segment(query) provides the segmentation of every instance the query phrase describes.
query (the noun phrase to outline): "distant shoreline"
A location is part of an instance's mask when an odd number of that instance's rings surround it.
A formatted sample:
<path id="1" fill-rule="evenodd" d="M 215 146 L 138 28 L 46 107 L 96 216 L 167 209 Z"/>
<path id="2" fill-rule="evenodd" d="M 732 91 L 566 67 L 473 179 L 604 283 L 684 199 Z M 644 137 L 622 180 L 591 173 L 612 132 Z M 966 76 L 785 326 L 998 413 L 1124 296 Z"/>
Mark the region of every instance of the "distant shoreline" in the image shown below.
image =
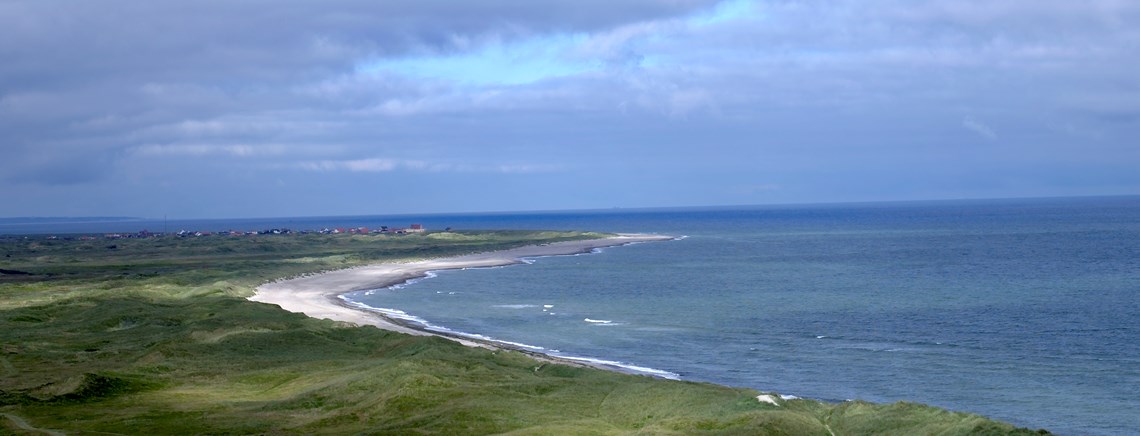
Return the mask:
<path id="1" fill-rule="evenodd" d="M 276 305 L 290 312 L 301 313 L 317 319 L 328 319 L 359 325 L 371 325 L 382 329 L 420 336 L 437 336 L 455 341 L 467 346 L 518 351 L 543 361 L 579 366 L 586 366 L 631 373 L 631 370 L 614 365 L 553 356 L 504 343 L 429 330 L 405 321 L 392 318 L 381 313 L 348 303 L 339 296 L 351 292 L 386 288 L 427 276 L 428 272 L 454 269 L 495 267 L 525 263 L 526 258 L 583 254 L 601 248 L 620 246 L 636 243 L 675 240 L 673 236 L 642 234 L 620 234 L 613 237 L 532 245 L 505 250 L 402 263 L 388 262 L 321 273 L 266 283 L 256 288 L 249 300 Z"/>

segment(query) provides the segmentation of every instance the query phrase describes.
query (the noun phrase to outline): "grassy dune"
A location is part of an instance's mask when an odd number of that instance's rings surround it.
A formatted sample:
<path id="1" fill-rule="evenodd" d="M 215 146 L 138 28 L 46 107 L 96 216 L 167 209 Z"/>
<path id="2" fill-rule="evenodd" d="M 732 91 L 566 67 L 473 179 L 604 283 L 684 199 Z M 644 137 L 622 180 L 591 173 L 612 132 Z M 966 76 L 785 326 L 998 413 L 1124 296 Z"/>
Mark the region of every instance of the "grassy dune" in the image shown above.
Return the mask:
<path id="1" fill-rule="evenodd" d="M 878 405 L 860 402 L 830 404 L 807 400 L 780 401 L 779 406 L 757 401 L 757 391 L 706 384 L 664 380 L 539 362 L 515 352 L 468 348 L 437 337 L 419 337 L 313 319 L 245 299 L 256 285 L 270 279 L 385 260 L 433 257 L 598 236 L 585 233 L 531 232 L 486 232 L 390 236 L 368 235 L 291 235 L 79 241 L 0 237 L 0 425 L 0 429 L 15 433 L 62 432 L 66 433 L 179 434 L 193 433 L 548 434 L 1015 434 L 1032 432 L 976 416 L 908 403 Z"/>

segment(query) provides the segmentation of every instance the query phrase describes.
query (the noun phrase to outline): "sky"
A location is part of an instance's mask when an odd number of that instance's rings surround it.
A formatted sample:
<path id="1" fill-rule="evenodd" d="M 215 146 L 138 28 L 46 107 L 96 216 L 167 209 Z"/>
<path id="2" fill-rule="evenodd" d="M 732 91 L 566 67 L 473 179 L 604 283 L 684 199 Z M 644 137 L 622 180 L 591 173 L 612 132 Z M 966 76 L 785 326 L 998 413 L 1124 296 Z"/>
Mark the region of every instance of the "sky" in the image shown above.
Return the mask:
<path id="1" fill-rule="evenodd" d="M 380 1 L 210 0 L 191 2 L 52 0 L 0 0 L 0 216 L 105 216 L 215 218 L 505 211 L 1140 194 L 1140 2 L 1132 0 L 769 0 Z"/>

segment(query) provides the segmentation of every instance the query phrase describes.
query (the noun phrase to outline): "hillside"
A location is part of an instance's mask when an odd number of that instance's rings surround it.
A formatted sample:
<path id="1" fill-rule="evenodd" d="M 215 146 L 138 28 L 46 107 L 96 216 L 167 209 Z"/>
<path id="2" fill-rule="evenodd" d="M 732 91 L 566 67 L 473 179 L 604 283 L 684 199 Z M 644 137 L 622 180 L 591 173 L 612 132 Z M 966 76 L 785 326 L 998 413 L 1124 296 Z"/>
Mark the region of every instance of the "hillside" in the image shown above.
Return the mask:
<path id="1" fill-rule="evenodd" d="M 0 237 L 0 392 L 0 427 L 12 432 L 112 433 L 131 434 L 269 433 L 620 434 L 1037 434 L 977 416 L 908 403 L 881 405 L 859 402 L 832 404 L 803 399 L 759 401 L 755 390 L 651 378 L 588 368 L 543 363 L 517 352 L 465 347 L 442 338 L 414 336 L 314 319 L 245 299 L 256 285 L 272 279 L 389 260 L 418 259 L 601 236 L 593 233 L 534 232 L 475 232 L 408 235 L 281 235 L 182 237 L 171 236 L 110 240 L 49 239 L 42 237 Z"/>

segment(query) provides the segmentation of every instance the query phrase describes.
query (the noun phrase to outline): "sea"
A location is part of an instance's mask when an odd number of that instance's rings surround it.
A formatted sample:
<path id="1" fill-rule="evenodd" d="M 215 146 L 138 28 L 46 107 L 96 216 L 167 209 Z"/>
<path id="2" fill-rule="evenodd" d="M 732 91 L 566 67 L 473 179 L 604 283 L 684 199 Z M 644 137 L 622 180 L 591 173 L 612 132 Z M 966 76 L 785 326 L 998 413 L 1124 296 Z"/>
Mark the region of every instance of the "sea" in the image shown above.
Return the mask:
<path id="1" fill-rule="evenodd" d="M 1140 196 L 571 211 L 550 212 L 178 221 L 173 224 L 220 230 L 246 226 L 308 228 L 420 224 L 430 229 L 541 229 L 652 233 L 676 236 L 676 240 L 607 248 L 583 255 L 535 258 L 516 266 L 435 272 L 411 283 L 345 295 L 350 301 L 439 330 L 496 340 L 558 356 L 606 363 L 653 376 L 715 383 L 826 401 L 919 402 L 1062 434 L 1083 435 L 1136 434 L 1140 418 Z M 0 222 L 0 233 L 43 233 L 88 227 L 110 231 L 109 222 L 49 223 L 20 227 Z M 111 224 L 157 226 L 160 220 Z"/>

